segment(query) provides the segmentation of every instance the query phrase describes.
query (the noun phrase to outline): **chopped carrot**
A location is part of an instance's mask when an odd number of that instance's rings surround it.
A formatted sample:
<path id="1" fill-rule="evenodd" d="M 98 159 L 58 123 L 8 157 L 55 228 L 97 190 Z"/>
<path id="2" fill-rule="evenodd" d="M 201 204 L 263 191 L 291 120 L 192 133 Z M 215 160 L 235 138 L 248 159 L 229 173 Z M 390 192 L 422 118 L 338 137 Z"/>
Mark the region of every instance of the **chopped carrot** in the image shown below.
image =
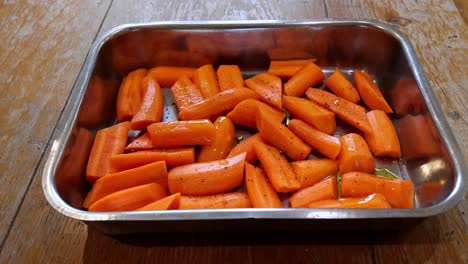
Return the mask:
<path id="1" fill-rule="evenodd" d="M 137 209 L 135 210 L 140 211 L 148 211 L 167 210 L 179 209 L 180 198 L 181 197 L 180 193 L 176 193 L 171 195 L 151 203 L 147 205 Z"/>
<path id="2" fill-rule="evenodd" d="M 142 79 L 142 87 L 145 92 L 138 111 L 134 115 L 130 123 L 130 128 L 134 130 L 143 130 L 149 125 L 153 123 L 161 121 L 163 110 L 163 97 L 161 89 L 158 83 L 155 78 L 149 75 Z"/>
<path id="3" fill-rule="evenodd" d="M 125 149 L 126 151 L 143 150 L 153 149 L 154 147 L 152 144 L 151 138 L 150 137 L 148 133 L 144 133 L 129 144 L 125 147 Z"/>
<path id="4" fill-rule="evenodd" d="M 282 122 L 286 115 L 281 111 L 279 111 L 264 103 L 254 99 L 248 99 L 239 103 L 232 111 L 228 113 L 227 117 L 231 119 L 236 124 L 252 128 L 256 128 L 256 121 L 257 109 L 264 109 L 261 111 L 267 112 L 270 117 L 280 123 Z"/>
<path id="5" fill-rule="evenodd" d="M 278 77 L 269 73 L 265 72 L 257 75 L 251 78 L 246 80 L 245 83 L 249 88 L 253 90 L 260 95 L 260 100 L 282 112 L 282 96 L 283 92 L 281 79 Z"/>
<path id="6" fill-rule="evenodd" d="M 241 72 L 238 66 L 236 65 L 221 65 L 218 67 L 217 74 L 220 91 L 224 91 L 226 90 L 244 88 L 244 80 Z"/>
<path id="7" fill-rule="evenodd" d="M 134 114 L 138 111 L 144 94 L 141 85 L 143 79 L 147 73 L 147 69 L 139 69 L 129 73 L 123 80 L 121 85 L 119 91 L 117 99 L 117 114 L 119 122 L 131 120 Z"/>
<path id="8" fill-rule="evenodd" d="M 182 76 L 186 76 L 190 78 L 194 75 L 196 69 L 194 68 L 181 67 L 169 66 L 158 66 L 149 70 L 148 75 L 150 75 L 154 77 L 162 87 L 164 87 L 168 88 L 174 85 L 175 82 Z"/>
<path id="9" fill-rule="evenodd" d="M 359 93 L 349 80 L 343 74 L 337 66 L 334 72 L 328 79 L 325 84 L 330 90 L 338 96 L 347 100 L 353 103 L 359 103 L 360 99 Z"/>
<path id="10" fill-rule="evenodd" d="M 365 134 L 365 138 L 372 152 L 376 156 L 383 156 L 397 158 L 401 158 L 401 152 L 399 140 L 392 122 L 385 112 L 378 110 L 374 110 L 367 113 L 368 120 L 372 131 L 371 133 Z"/>
<path id="11" fill-rule="evenodd" d="M 254 147 L 258 142 L 266 143 L 261 137 L 258 133 L 254 135 L 243 141 L 232 149 L 228 156 L 228 157 L 232 157 L 242 153 L 246 153 L 246 156 L 245 161 L 249 163 L 253 163 L 257 161 L 257 156 L 255 152 Z"/>
<path id="12" fill-rule="evenodd" d="M 198 162 L 204 162 L 225 159 L 228 155 L 234 140 L 235 134 L 235 129 L 234 125 L 230 119 L 224 116 L 220 116 L 214 123 L 216 130 L 216 134 L 214 139 L 210 145 L 206 145 L 201 147 L 198 156 Z"/>
<path id="13" fill-rule="evenodd" d="M 183 75 L 177 80 L 171 88 L 171 91 L 174 97 L 174 99 L 179 111 L 184 109 L 189 106 L 203 101 L 203 97 L 201 93 L 195 85 L 187 76 Z"/>
<path id="14" fill-rule="evenodd" d="M 288 79 L 295 75 L 301 69 L 308 64 L 313 63 L 317 60 L 315 59 L 298 59 L 300 60 L 295 60 L 275 61 L 271 61 L 269 67 L 268 72 L 279 77 L 283 79 Z"/>
<path id="15" fill-rule="evenodd" d="M 263 170 L 246 163 L 245 166 L 245 183 L 247 191 L 250 201 L 255 208 L 281 208 L 282 206 L 281 202 L 277 194 L 268 180 Z"/>
<path id="16" fill-rule="evenodd" d="M 313 202 L 330 199 L 335 199 L 338 197 L 337 182 L 336 176 L 332 176 L 319 182 L 313 185 L 295 192 L 290 198 L 289 200 L 291 207 L 296 208 L 301 208 L 308 207 L 309 204 Z"/>
<path id="17" fill-rule="evenodd" d="M 362 71 L 356 69 L 354 72 L 354 77 L 357 88 L 365 104 L 372 110 L 381 110 L 387 113 L 393 113 L 393 111 L 383 96 L 381 92 L 370 76 L 366 73 Z"/>
<path id="18" fill-rule="evenodd" d="M 345 135 L 340 138 L 341 145 L 341 149 L 340 153 L 338 157 L 339 169 L 341 173 L 345 173 L 355 171 L 365 172 L 370 173 L 374 173 L 375 169 L 375 162 L 373 157 L 365 140 L 359 135 L 354 133 L 349 134 Z"/>
<path id="19" fill-rule="evenodd" d="M 319 159 L 315 160 L 308 160 L 292 162 L 291 166 L 296 174 L 298 179 L 301 184 L 301 188 L 305 188 L 313 185 L 330 175 L 335 175 L 338 171 L 338 165 L 337 161 L 329 159 Z"/>
<path id="20" fill-rule="evenodd" d="M 208 64 L 207 64 L 195 70 L 193 77 L 194 82 L 198 88 L 205 99 L 212 97 L 218 94 L 219 92 L 218 80 L 217 79 L 216 74 L 212 65 Z"/>
<path id="21" fill-rule="evenodd" d="M 384 209 L 391 208 L 390 204 L 386 200 L 385 196 L 379 193 L 375 193 L 364 197 L 347 198 L 324 200 L 310 203 L 308 206 L 310 208 L 350 208 L 371 209 Z"/>
<path id="22" fill-rule="evenodd" d="M 250 208 L 251 206 L 247 193 L 235 192 L 230 193 L 226 193 L 217 195 L 205 196 L 181 196 L 180 199 L 179 209 L 212 209 L 235 208 Z"/>
<path id="23" fill-rule="evenodd" d="M 290 79 L 284 85 L 285 94 L 289 96 L 301 96 L 305 93 L 307 89 L 319 83 L 325 79 L 325 75 L 320 67 L 313 63 L 310 63 L 305 66 Z"/>
<path id="24" fill-rule="evenodd" d="M 155 123 L 147 127 L 147 131 L 151 138 L 153 146 L 157 148 L 173 148 L 196 145 L 209 145 L 214 139 L 216 135 L 216 127 L 208 120 L 193 120 L 191 121 L 179 121 Z"/>
<path id="25" fill-rule="evenodd" d="M 404 158 L 409 160 L 411 159 L 432 157 L 436 155 L 440 152 L 440 148 L 438 144 L 438 139 L 433 135 L 425 117 L 422 115 L 408 115 L 403 117 L 398 124 L 399 139 L 401 144 L 402 152 Z"/>
<path id="26" fill-rule="evenodd" d="M 393 108 L 397 114 L 401 115 L 405 115 L 413 113 L 415 114 L 425 112 L 426 106 L 420 90 L 416 81 L 414 78 L 404 77 L 396 82 L 394 86 L 390 90 L 390 95 L 391 101 Z"/>

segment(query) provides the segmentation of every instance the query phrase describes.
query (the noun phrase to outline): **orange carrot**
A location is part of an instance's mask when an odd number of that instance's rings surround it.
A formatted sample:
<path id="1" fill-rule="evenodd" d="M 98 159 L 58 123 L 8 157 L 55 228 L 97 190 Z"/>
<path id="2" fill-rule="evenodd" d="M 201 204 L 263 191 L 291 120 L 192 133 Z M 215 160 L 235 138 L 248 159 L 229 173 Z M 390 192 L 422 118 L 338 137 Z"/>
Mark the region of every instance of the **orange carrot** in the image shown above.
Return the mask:
<path id="1" fill-rule="evenodd" d="M 147 205 L 137 209 L 136 211 L 150 211 L 178 209 L 179 208 L 180 198 L 181 197 L 180 193 L 176 193 L 171 195 L 151 203 Z"/>
<path id="2" fill-rule="evenodd" d="M 139 109 L 144 94 L 141 86 L 142 80 L 147 73 L 146 69 L 139 69 L 129 73 L 123 80 L 121 85 L 119 91 L 117 99 L 117 115 L 120 122 L 130 120 L 133 116 Z"/>
<path id="3" fill-rule="evenodd" d="M 130 188 L 115 192 L 100 199 L 91 205 L 88 210 L 96 212 L 117 211 L 128 211 L 137 209 L 142 207 L 155 201 L 167 196 L 166 190 L 157 183 L 149 183 L 151 184 L 142 185 Z"/>
<path id="4" fill-rule="evenodd" d="M 332 176 L 319 182 L 313 185 L 295 192 L 290 198 L 289 200 L 291 207 L 296 208 L 301 208 L 308 207 L 309 204 L 313 202 L 330 199 L 335 199 L 338 197 L 337 182 L 336 176 Z"/>
<path id="5" fill-rule="evenodd" d="M 374 110 L 367 113 L 368 121 L 369 121 L 372 132 L 365 135 L 366 140 L 373 154 L 377 156 L 384 156 L 396 158 L 401 158 L 401 152 L 399 140 L 392 122 L 385 112 L 378 110 Z"/>
<path id="6" fill-rule="evenodd" d="M 95 202 L 103 197 L 115 192 L 133 187 L 150 183 L 157 183 L 167 189 L 167 181 L 168 175 L 166 165 L 164 161 L 159 161 L 144 166 L 111 174 L 107 174 L 96 181 L 85 199 L 83 207 L 87 208 Z"/>
<path id="7" fill-rule="evenodd" d="M 340 140 L 333 136 L 323 133 L 304 122 L 298 119 L 294 119 L 290 121 L 288 128 L 296 135 L 310 146 L 315 149 L 322 154 L 326 156 L 331 159 L 336 159 L 340 152 L 341 148 Z"/>
<path id="8" fill-rule="evenodd" d="M 169 188 L 172 194 L 179 192 L 183 195 L 193 195 L 198 196 L 218 194 L 231 190 L 241 185 L 243 180 L 243 175 L 245 156 L 245 152 L 234 157 L 223 160 L 190 164 L 177 167 L 171 170 L 168 175 Z"/>
<path id="9" fill-rule="evenodd" d="M 161 89 L 155 78 L 150 75 L 143 78 L 142 83 L 143 89 L 145 92 L 138 111 L 134 115 L 130 123 L 130 128 L 134 130 L 143 130 L 149 125 L 153 123 L 161 121 L 163 110 L 163 97 Z"/>
<path id="10" fill-rule="evenodd" d="M 180 67 L 168 66 L 158 66 L 149 70 L 148 75 L 150 75 L 154 77 L 162 87 L 166 87 L 168 88 L 174 85 L 174 84 L 180 77 L 185 75 L 191 79 L 195 72 L 195 68 Z"/>
<path id="11" fill-rule="evenodd" d="M 232 157 L 242 153 L 246 153 L 246 156 L 245 161 L 249 163 L 253 163 L 257 161 L 257 156 L 255 152 L 254 147 L 258 142 L 266 143 L 261 137 L 258 133 L 254 135 L 243 141 L 232 149 L 228 156 L 228 157 Z"/>
<path id="12" fill-rule="evenodd" d="M 364 108 L 358 105 L 336 96 L 328 92 L 319 89 L 311 88 L 306 91 L 307 97 L 318 104 L 335 113 L 339 118 L 362 131 L 365 133 L 370 133 L 371 131 L 369 123 L 367 119 L 366 113 Z"/>
<path id="13" fill-rule="evenodd" d="M 229 118 L 235 123 L 244 126 L 252 128 L 256 128 L 256 117 L 257 109 L 263 109 L 262 111 L 268 112 L 268 115 L 277 122 L 281 123 L 285 117 L 285 114 L 281 111 L 276 110 L 270 106 L 264 103 L 254 99 L 248 99 L 239 103 L 227 116 Z"/>
<path id="14" fill-rule="evenodd" d="M 390 204 L 386 200 L 385 196 L 379 193 L 375 193 L 368 196 L 363 197 L 351 198 L 343 198 L 335 200 L 335 199 L 328 200 L 324 200 L 310 203 L 308 206 L 310 208 L 350 208 L 373 209 L 384 209 L 391 208 Z"/>
<path id="15" fill-rule="evenodd" d="M 291 166 L 296 174 L 298 179 L 301 184 L 301 188 L 305 188 L 313 185 L 320 181 L 326 177 L 331 175 L 335 175 L 338 171 L 338 164 L 335 160 L 327 159 L 319 159 L 315 160 L 308 160 L 292 162 Z"/>
<path id="16" fill-rule="evenodd" d="M 336 129 L 336 121 L 335 114 L 318 105 L 312 101 L 303 98 L 288 96 L 283 96 L 283 105 L 289 113 L 295 117 L 300 119 L 305 122 L 314 127 L 320 131 L 327 134 L 333 134 Z"/>
<path id="17" fill-rule="evenodd" d="M 203 101 L 203 97 L 201 93 L 195 85 L 187 76 L 183 75 L 177 80 L 171 88 L 172 93 L 177 106 L 180 111 L 191 105 L 198 103 Z"/>
<path id="18" fill-rule="evenodd" d="M 195 70 L 193 77 L 194 82 L 198 88 L 205 99 L 212 97 L 219 93 L 219 88 L 217 79 L 216 74 L 212 65 L 208 64 L 207 64 Z"/>
<path id="19" fill-rule="evenodd" d="M 244 88 L 244 80 L 241 72 L 238 66 L 236 65 L 221 65 L 218 67 L 217 74 L 219 85 L 220 91 L 224 91 L 226 90 Z"/>
<path id="20" fill-rule="evenodd" d="M 300 96 L 304 94 L 308 88 L 315 85 L 319 83 L 325 79 L 325 75 L 320 67 L 313 63 L 310 63 L 305 66 L 298 72 L 289 80 L 284 85 L 285 94 L 291 96 Z"/>
<path id="21" fill-rule="evenodd" d="M 214 115 L 219 114 L 227 110 L 231 110 L 239 103 L 247 99 L 256 99 L 259 97 L 257 93 L 249 89 L 245 88 L 240 88 L 238 89 L 226 90 L 211 97 L 200 102 L 187 107 L 183 109 L 179 112 L 179 118 L 182 120 L 189 120 L 198 119 L 209 118 Z"/>
<path id="22" fill-rule="evenodd" d="M 235 137 L 235 129 L 234 125 L 230 119 L 221 115 L 214 123 L 216 130 L 216 134 L 214 139 L 210 145 L 206 145 L 201 147 L 198 157 L 198 162 L 204 162 L 225 159 L 228 155 Z"/>
<path id="23" fill-rule="evenodd" d="M 438 143 L 438 139 L 434 137 L 428 124 L 426 118 L 422 115 L 407 115 L 401 119 L 401 120 L 398 124 L 399 137 L 401 145 L 403 157 L 407 159 L 425 158 L 430 157 L 437 155 L 440 151 Z"/>
<path id="24" fill-rule="evenodd" d="M 341 173 L 345 173 L 355 171 L 365 172 L 370 173 L 374 173 L 375 169 L 375 164 L 374 159 L 365 140 L 359 135 L 354 133 L 349 134 L 345 135 L 340 138 L 341 145 L 341 149 L 340 153 L 338 157 L 339 169 Z"/>
<path id="25" fill-rule="evenodd" d="M 282 86 L 282 82 L 280 78 L 267 72 L 256 75 L 251 78 L 246 80 L 245 83 L 249 88 L 253 90 L 260 95 L 260 100 L 275 108 L 280 111 L 282 111 L 282 93 L 283 95 Z"/>
<path id="26" fill-rule="evenodd" d="M 270 64 L 268 71 L 270 73 L 284 79 L 288 79 L 295 75 L 301 69 L 308 64 L 313 63 L 317 60 L 313 59 L 299 59 L 301 60 L 297 60 L 275 61 L 271 61 Z"/>
<path id="27" fill-rule="evenodd" d="M 128 121 L 106 128 L 102 129 L 97 132 L 89 158 L 86 173 L 86 179 L 90 182 L 94 182 L 110 171 L 110 158 L 111 156 L 124 153 L 129 127 L 129 123 Z"/>
<path id="28" fill-rule="evenodd" d="M 298 180 L 296 175 L 288 162 L 284 156 L 275 148 L 271 146 L 265 144 L 259 141 L 254 147 L 256 153 L 258 158 L 263 166 L 270 181 L 274 189 L 278 192 L 285 193 L 297 190 L 300 186 L 300 182 Z"/>
<path id="29" fill-rule="evenodd" d="M 125 147 L 125 149 L 126 151 L 143 150 L 153 149 L 154 147 L 152 144 L 151 138 L 150 137 L 148 133 L 144 133 L 129 144 Z"/>
<path id="30" fill-rule="evenodd" d="M 282 206 L 281 202 L 277 194 L 269 182 L 263 170 L 246 163 L 245 166 L 245 182 L 247 191 L 250 201 L 255 208 L 281 208 Z"/>
<path id="31" fill-rule="evenodd" d="M 251 206 L 247 193 L 235 192 L 231 193 L 226 193 L 217 195 L 205 196 L 198 196 L 200 197 L 192 196 L 181 196 L 180 199 L 179 209 L 212 209 L 235 208 L 250 208 Z"/>
<path id="32" fill-rule="evenodd" d="M 328 79 L 325 84 L 330 90 L 338 96 L 347 100 L 353 103 L 359 103 L 360 99 L 359 93 L 349 80 L 345 77 L 338 67 L 337 66 L 334 72 Z"/>
<path id="33" fill-rule="evenodd" d="M 370 76 L 366 73 L 356 69 L 354 72 L 354 77 L 357 88 L 365 104 L 372 110 L 381 110 L 387 113 L 393 113 L 393 111 L 383 96 L 381 92 Z"/>
<path id="34" fill-rule="evenodd" d="M 414 187 L 412 182 L 408 180 L 402 180 L 394 179 L 392 180 L 379 177 L 362 172 L 350 172 L 342 175 L 341 196 L 344 197 L 358 197 L 372 194 L 373 193 L 379 193 L 383 194 L 390 205 L 394 208 L 413 208 L 414 204 L 413 200 L 414 196 Z"/>
<path id="35" fill-rule="evenodd" d="M 173 148 L 196 145 L 209 145 L 214 140 L 216 133 L 216 127 L 208 120 L 193 120 L 191 121 L 179 121 L 155 123 L 147 127 L 147 131 L 151 138 L 153 146 L 157 148 Z"/>

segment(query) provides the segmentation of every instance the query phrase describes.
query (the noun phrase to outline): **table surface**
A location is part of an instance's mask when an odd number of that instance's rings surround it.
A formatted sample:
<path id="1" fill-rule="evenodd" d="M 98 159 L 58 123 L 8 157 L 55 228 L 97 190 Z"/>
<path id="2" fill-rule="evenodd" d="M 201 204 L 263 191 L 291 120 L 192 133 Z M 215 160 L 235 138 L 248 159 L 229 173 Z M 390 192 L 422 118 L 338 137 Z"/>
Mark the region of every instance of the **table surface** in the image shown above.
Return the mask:
<path id="1" fill-rule="evenodd" d="M 468 93 L 467 39 L 468 1 L 422 0 L 384 0 L 380 1 L 360 0 L 235 0 L 227 1 L 173 0 L 136 1 L 116 0 L 93 0 L 67 1 L 63 0 L 31 1 L 4 0 L 0 5 L 0 35 L 2 39 L 0 46 L 0 145 L 4 148 L 0 155 L 0 263 L 22 263 L 129 262 L 159 262 L 224 263 L 289 262 L 309 263 L 322 261 L 372 263 L 379 262 L 402 263 L 468 263 L 468 201 L 464 201 L 447 213 L 428 219 L 406 231 L 392 234 L 363 233 L 326 236 L 308 234 L 304 237 L 290 236 L 267 240 L 260 236 L 247 235 L 243 238 L 220 237 L 208 238 L 197 235 L 187 235 L 181 238 L 157 238 L 123 242 L 104 235 L 80 222 L 62 216 L 49 206 L 42 193 L 41 180 L 44 152 L 67 97 L 76 80 L 91 44 L 96 38 L 113 27 L 124 23 L 173 20 L 307 19 L 330 18 L 370 18 L 390 22 L 409 36 L 415 47 L 464 156 L 468 158 Z"/>

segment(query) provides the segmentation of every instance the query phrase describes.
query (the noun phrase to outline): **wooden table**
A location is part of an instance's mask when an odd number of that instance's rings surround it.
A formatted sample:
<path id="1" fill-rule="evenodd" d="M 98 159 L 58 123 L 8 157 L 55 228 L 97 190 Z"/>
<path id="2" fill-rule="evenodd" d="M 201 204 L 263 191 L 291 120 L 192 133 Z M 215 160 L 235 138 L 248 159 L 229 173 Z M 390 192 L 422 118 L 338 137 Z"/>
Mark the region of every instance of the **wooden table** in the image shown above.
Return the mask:
<path id="1" fill-rule="evenodd" d="M 2 39 L 0 47 L 0 145 L 2 149 L 0 156 L 0 263 L 37 263 L 112 262 L 162 262 L 218 263 L 291 262 L 308 263 L 322 261 L 368 263 L 378 262 L 435 263 L 468 263 L 468 204 L 466 200 L 447 213 L 429 219 L 409 230 L 395 234 L 368 233 L 328 237 L 318 236 L 278 238 L 270 241 L 257 237 L 204 239 L 196 236 L 189 236 L 181 239 L 155 238 L 136 243 L 125 243 L 106 236 L 78 221 L 71 220 L 61 215 L 49 206 L 42 193 L 41 180 L 44 152 L 66 99 L 76 79 L 91 44 L 97 37 L 113 27 L 124 23 L 173 20 L 296 19 L 339 18 L 371 18 L 390 22 L 408 35 L 413 43 L 465 157 L 468 157 L 468 96 L 467 39 L 468 2 L 461 0 L 454 1 L 442 0 L 384 0 L 380 1 L 360 0 L 237 0 L 227 1 L 163 0 L 159 1 L 93 0 L 68 1 L 60 0 L 37 1 L 33 4 L 18 0 L 4 0 L 0 5 L 0 35 Z"/>

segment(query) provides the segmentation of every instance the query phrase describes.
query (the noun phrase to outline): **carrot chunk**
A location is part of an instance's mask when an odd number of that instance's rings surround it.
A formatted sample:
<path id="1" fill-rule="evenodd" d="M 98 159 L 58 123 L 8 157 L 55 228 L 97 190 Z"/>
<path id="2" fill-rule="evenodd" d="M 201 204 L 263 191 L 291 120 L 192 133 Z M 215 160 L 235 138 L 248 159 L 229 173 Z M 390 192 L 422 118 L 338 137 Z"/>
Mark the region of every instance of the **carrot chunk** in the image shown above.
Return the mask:
<path id="1" fill-rule="evenodd" d="M 198 88 L 205 99 L 212 97 L 219 93 L 219 89 L 218 82 L 213 66 L 209 64 L 207 64 L 195 70 L 193 77 L 194 82 Z"/>
<path id="2" fill-rule="evenodd" d="M 283 79 L 288 79 L 292 77 L 293 76 L 305 66 L 316 61 L 315 59 L 298 59 L 300 60 L 295 60 L 275 61 L 271 61 L 269 67 L 268 72 L 279 77 Z"/>
<path id="3" fill-rule="evenodd" d="M 130 128 L 134 130 L 143 130 L 149 125 L 156 122 L 160 122 L 162 117 L 163 109 L 163 97 L 161 89 L 158 83 L 155 78 L 150 76 L 145 77 L 142 81 L 143 90 L 145 91 L 140 107 L 131 120 L 130 124 Z"/>
<path id="4" fill-rule="evenodd" d="M 372 131 L 371 133 L 365 134 L 365 138 L 373 154 L 377 156 L 383 156 L 397 158 L 401 158 L 401 152 L 399 140 L 392 122 L 385 112 L 378 110 L 374 110 L 367 113 L 368 120 Z"/>
<path id="5" fill-rule="evenodd" d="M 201 93 L 195 85 L 187 76 L 183 75 L 177 80 L 171 88 L 171 91 L 174 97 L 174 99 L 179 111 L 183 110 L 189 106 L 203 101 L 203 97 Z"/>
<path id="6" fill-rule="evenodd" d="M 338 196 L 337 183 L 336 176 L 332 176 L 317 183 L 309 187 L 300 190 L 296 192 L 291 196 L 289 200 L 291 207 L 296 208 L 302 208 L 307 207 L 310 203 L 322 200 L 332 199 L 336 199 Z"/>
<path id="7" fill-rule="evenodd" d="M 338 67 L 337 67 L 334 72 L 329 78 L 326 82 L 325 85 L 334 93 L 338 96 L 343 98 L 351 102 L 356 104 L 360 101 L 360 97 L 358 92 L 354 86 L 352 84 L 343 74 Z"/>
<path id="8" fill-rule="evenodd" d="M 281 123 L 283 119 L 287 116 L 281 111 L 279 111 L 264 103 L 254 99 L 246 99 L 238 104 L 232 111 L 228 113 L 227 117 L 232 120 L 236 124 L 252 128 L 256 128 L 257 112 L 259 111 L 256 109 L 262 109 L 262 111 L 267 112 L 269 116 L 277 122 Z"/>
<path id="9" fill-rule="evenodd" d="M 282 86 L 282 82 L 280 78 L 276 76 L 269 73 L 261 73 L 251 78 L 246 80 L 245 83 L 249 88 L 253 90 L 260 95 L 260 100 L 280 111 L 282 111 L 282 93 L 283 95 Z"/>
<path id="10" fill-rule="evenodd" d="M 251 204 L 248 196 L 246 193 L 236 192 L 226 193 L 217 195 L 205 196 L 181 196 L 180 201 L 179 209 L 212 209 L 235 208 L 250 208 Z"/>
<path id="11" fill-rule="evenodd" d="M 249 163 L 253 163 L 257 161 L 258 159 L 254 149 L 254 146 L 259 142 L 263 143 L 267 144 L 266 143 L 261 137 L 259 134 L 256 134 L 243 141 L 232 149 L 228 156 L 228 157 L 232 157 L 242 153 L 246 153 L 246 156 L 245 161 Z"/>
<path id="12" fill-rule="evenodd" d="M 341 149 L 340 153 L 338 157 L 339 168 L 340 172 L 345 173 L 347 172 L 358 171 L 370 173 L 374 173 L 375 169 L 375 164 L 374 159 L 365 140 L 359 135 L 354 133 L 349 134 L 345 135 L 340 138 L 341 145 Z"/>
<path id="13" fill-rule="evenodd" d="M 315 160 L 308 160 L 292 162 L 291 166 L 296 174 L 298 179 L 301 184 L 301 188 L 305 188 L 313 185 L 330 175 L 335 175 L 338 171 L 338 165 L 337 161 L 329 159 L 319 159 Z"/>
<path id="14" fill-rule="evenodd" d="M 244 80 L 241 72 L 238 66 L 236 65 L 221 65 L 218 67 L 217 74 L 220 91 L 224 91 L 226 90 L 244 88 Z"/>
<path id="15" fill-rule="evenodd" d="M 147 75 L 147 69 L 139 69 L 129 73 L 123 80 L 121 85 L 119 91 L 117 99 L 117 112 L 118 120 L 122 122 L 131 120 L 133 116 L 139 109 L 144 94 L 141 86 L 143 78 Z"/>
<path id="16" fill-rule="evenodd" d="M 152 144 L 151 138 L 150 137 L 148 133 L 144 133 L 129 144 L 125 147 L 125 150 L 129 151 L 140 150 L 144 150 L 153 149 L 154 147 Z"/>
<path id="17" fill-rule="evenodd" d="M 179 121 L 155 123 L 147 127 L 147 130 L 152 140 L 152 145 L 157 148 L 173 148 L 196 145 L 209 145 L 214 140 L 216 133 L 216 127 L 208 120 L 194 120 L 190 121 Z"/>
<path id="18" fill-rule="evenodd" d="M 176 193 L 171 195 L 151 203 L 147 205 L 137 209 L 137 211 L 147 211 L 166 210 L 177 209 L 179 208 L 180 198 L 181 197 L 180 193 Z"/>
<path id="19" fill-rule="evenodd" d="M 310 203 L 308 206 L 310 208 L 350 208 L 371 209 L 384 209 L 391 208 L 390 204 L 387 201 L 384 195 L 377 193 L 363 197 L 347 198 L 324 200 Z"/>
<path id="20" fill-rule="evenodd" d="M 204 162 L 225 159 L 228 155 L 235 137 L 235 129 L 234 125 L 230 119 L 224 116 L 220 116 L 214 123 L 216 130 L 216 134 L 214 139 L 210 145 L 201 146 L 198 156 L 198 162 Z"/>
<path id="21" fill-rule="evenodd" d="M 169 66 L 158 66 L 149 70 L 148 75 L 153 76 L 162 87 L 166 87 L 168 88 L 174 85 L 174 84 L 180 77 L 185 76 L 189 77 L 191 79 L 194 74 L 196 69 L 194 68 L 181 67 Z"/>
<path id="22" fill-rule="evenodd" d="M 393 111 L 383 96 L 381 92 L 370 76 L 366 73 L 355 69 L 354 74 L 355 82 L 358 90 L 365 104 L 372 110 L 381 110 L 387 113 L 393 113 Z"/>
<path id="23" fill-rule="evenodd" d="M 311 63 L 305 66 L 290 79 L 284 85 L 285 94 L 289 96 L 301 96 L 305 93 L 307 89 L 319 83 L 325 79 L 325 75 L 320 67 L 313 63 Z"/>
<path id="24" fill-rule="evenodd" d="M 258 208 L 281 208 L 282 206 L 281 202 L 277 194 L 274 189 L 271 185 L 263 170 L 259 168 L 253 166 L 249 164 L 245 164 L 245 182 L 248 195 L 253 207 Z"/>

